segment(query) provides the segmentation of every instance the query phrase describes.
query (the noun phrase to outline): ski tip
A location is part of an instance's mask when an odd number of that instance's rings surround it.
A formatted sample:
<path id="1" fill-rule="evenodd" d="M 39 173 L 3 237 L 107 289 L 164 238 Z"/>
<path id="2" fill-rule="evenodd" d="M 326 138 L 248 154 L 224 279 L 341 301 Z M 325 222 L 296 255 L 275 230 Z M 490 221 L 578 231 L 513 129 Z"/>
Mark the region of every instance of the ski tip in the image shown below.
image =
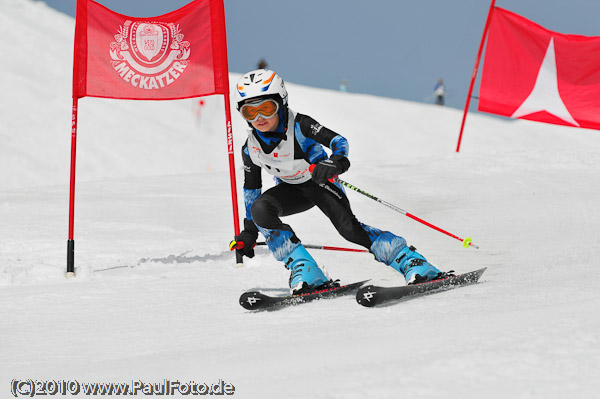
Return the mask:
<path id="1" fill-rule="evenodd" d="M 248 310 L 255 310 L 259 309 L 261 304 L 262 299 L 261 296 L 263 295 L 258 292 L 254 291 L 249 291 L 251 292 L 246 292 L 241 295 L 239 302 L 242 307 Z"/>
<path id="2" fill-rule="evenodd" d="M 377 293 L 375 290 L 376 287 L 372 285 L 368 285 L 359 289 L 356 295 L 356 301 L 361 305 L 367 307 L 374 307 L 377 303 Z"/>
<path id="3" fill-rule="evenodd" d="M 477 275 L 478 279 L 479 279 L 487 269 L 487 267 L 483 267 L 485 268 L 482 268 L 473 272 Z"/>

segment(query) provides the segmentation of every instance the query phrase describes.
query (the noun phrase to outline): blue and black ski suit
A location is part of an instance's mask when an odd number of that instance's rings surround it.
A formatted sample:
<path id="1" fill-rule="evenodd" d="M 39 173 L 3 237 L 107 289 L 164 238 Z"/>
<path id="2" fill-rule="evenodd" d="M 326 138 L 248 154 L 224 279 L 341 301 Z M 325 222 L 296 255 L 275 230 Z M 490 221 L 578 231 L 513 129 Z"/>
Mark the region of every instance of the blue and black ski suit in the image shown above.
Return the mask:
<path id="1" fill-rule="evenodd" d="M 262 232 L 268 246 L 276 259 L 283 260 L 299 245 L 300 241 L 290 226 L 282 222 L 281 217 L 300 213 L 316 206 L 327 216 L 340 234 L 347 240 L 369 249 L 378 260 L 389 265 L 393 261 L 395 255 L 407 244 L 404 239 L 389 232 L 380 230 L 359 222 L 353 213 L 347 197 L 341 185 L 329 182 L 318 184 L 312 180 L 308 169 L 311 164 L 315 164 L 328 158 L 324 147 L 331 149 L 331 159 L 335 159 L 346 171 L 350 165 L 348 158 L 348 142 L 344 137 L 321 125 L 309 116 L 295 113 L 289 109 L 280 110 L 280 125 L 275 132 L 261 132 L 254 129 L 248 132 L 248 139 L 242 149 L 244 169 L 244 184 L 243 189 L 246 214 L 244 229 L 249 232 Z M 262 193 L 262 168 L 275 177 L 276 185 Z"/>

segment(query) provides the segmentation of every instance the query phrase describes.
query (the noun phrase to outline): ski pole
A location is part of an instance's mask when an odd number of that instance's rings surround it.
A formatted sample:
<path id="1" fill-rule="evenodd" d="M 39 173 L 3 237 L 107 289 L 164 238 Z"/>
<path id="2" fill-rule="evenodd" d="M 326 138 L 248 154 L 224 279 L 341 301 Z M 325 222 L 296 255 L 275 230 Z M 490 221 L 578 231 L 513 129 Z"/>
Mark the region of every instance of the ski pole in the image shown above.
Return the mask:
<path id="1" fill-rule="evenodd" d="M 340 179 L 336 176 L 329 180 L 331 181 L 339 183 L 346 187 L 378 202 L 385 206 L 398 212 L 433 229 L 445 234 L 462 242 L 464 248 L 471 246 L 479 250 L 479 246 L 472 243 L 471 237 L 467 237 L 463 239 L 426 221 L 400 208 L 377 197 Z M 309 171 L 312 173 L 315 165 L 310 165 Z"/>
<path id="2" fill-rule="evenodd" d="M 357 249 L 340 247 L 328 246 L 321 245 L 307 244 L 302 244 L 305 248 L 312 249 L 326 250 L 337 251 L 358 252 L 361 252 L 368 253 L 369 251 L 365 249 Z M 266 242 L 257 242 L 256 246 L 262 246 L 267 245 Z"/>

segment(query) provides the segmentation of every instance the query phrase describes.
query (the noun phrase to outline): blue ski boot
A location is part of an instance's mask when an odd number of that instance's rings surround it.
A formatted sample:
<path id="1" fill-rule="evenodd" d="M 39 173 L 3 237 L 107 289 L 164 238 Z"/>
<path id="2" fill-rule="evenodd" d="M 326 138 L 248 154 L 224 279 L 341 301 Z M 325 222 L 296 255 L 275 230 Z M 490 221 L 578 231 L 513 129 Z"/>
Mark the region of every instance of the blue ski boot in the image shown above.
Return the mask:
<path id="1" fill-rule="evenodd" d="M 300 294 L 313 291 L 329 284 L 330 280 L 322 270 L 318 266 L 316 262 L 313 258 L 307 251 L 304 246 L 300 244 L 285 260 L 285 267 L 291 271 L 289 282 L 292 295 Z"/>
<path id="2" fill-rule="evenodd" d="M 443 273 L 427 261 L 422 255 L 417 252 L 415 247 L 411 246 L 405 246 L 395 257 L 390 266 L 404 275 L 407 284 L 416 284 L 436 279 L 439 276 L 443 276 Z"/>

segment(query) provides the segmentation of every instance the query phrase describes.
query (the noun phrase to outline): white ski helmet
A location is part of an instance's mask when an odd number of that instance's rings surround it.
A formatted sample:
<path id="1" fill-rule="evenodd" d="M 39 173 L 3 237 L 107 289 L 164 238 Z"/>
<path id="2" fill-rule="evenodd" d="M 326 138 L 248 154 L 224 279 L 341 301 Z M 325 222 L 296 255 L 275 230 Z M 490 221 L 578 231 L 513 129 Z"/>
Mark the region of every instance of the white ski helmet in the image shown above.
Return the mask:
<path id="1" fill-rule="evenodd" d="M 263 97 L 274 97 L 281 102 L 280 106 L 287 106 L 287 98 L 288 96 L 283 79 L 272 70 L 264 69 L 257 69 L 249 72 L 243 75 L 238 81 L 236 86 L 235 97 L 238 111 L 243 102 L 248 99 Z"/>

